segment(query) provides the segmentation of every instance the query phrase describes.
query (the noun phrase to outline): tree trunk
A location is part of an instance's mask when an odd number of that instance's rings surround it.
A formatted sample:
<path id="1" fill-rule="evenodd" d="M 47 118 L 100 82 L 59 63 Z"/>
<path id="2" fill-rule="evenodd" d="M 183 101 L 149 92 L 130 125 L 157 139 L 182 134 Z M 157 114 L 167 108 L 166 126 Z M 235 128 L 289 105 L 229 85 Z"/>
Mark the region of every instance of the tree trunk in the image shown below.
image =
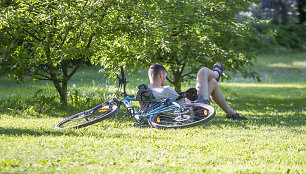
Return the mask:
<path id="1" fill-rule="evenodd" d="M 68 80 L 67 80 L 63 82 L 62 81 L 62 85 L 56 81 L 53 81 L 53 83 L 57 90 L 60 96 L 60 101 L 62 105 L 67 105 L 67 92 Z"/>
<path id="2" fill-rule="evenodd" d="M 181 76 L 177 76 L 174 74 L 173 73 L 174 77 L 174 80 L 172 80 L 167 77 L 167 79 L 174 87 L 175 91 L 180 92 L 181 92 L 181 80 L 177 80 L 181 78 Z"/>
<path id="3" fill-rule="evenodd" d="M 281 17 L 281 24 L 286 24 L 288 21 L 287 6 L 286 1 L 280 0 L 278 0 L 279 6 L 279 14 Z"/>
<path id="4" fill-rule="evenodd" d="M 306 3 L 305 0 L 298 0 L 298 4 L 299 18 L 299 23 L 303 25 L 304 23 L 305 21 L 306 23 L 306 9 L 305 11 L 306 7 Z"/>
<path id="5" fill-rule="evenodd" d="M 182 76 L 182 70 L 177 69 L 179 70 L 174 70 L 173 73 L 174 77 L 173 84 L 175 88 L 175 89 L 177 92 L 181 92 L 181 88 Z"/>
<path id="6" fill-rule="evenodd" d="M 63 105 L 67 105 L 67 91 L 68 81 L 64 82 L 62 84 L 62 89 L 60 95 L 60 100 L 62 104 Z"/>
<path id="7" fill-rule="evenodd" d="M 180 92 L 181 92 L 181 82 L 180 81 L 178 82 L 174 81 L 175 91 Z"/>
<path id="8" fill-rule="evenodd" d="M 53 83 L 60 96 L 60 101 L 62 105 L 67 105 L 67 86 L 69 78 L 65 78 L 65 74 L 67 74 L 67 72 L 68 66 L 64 67 L 62 67 L 63 73 L 63 79 L 61 80 L 58 79 L 57 74 L 55 68 L 52 63 L 50 46 L 50 43 L 46 43 L 45 47 L 47 60 L 48 60 L 48 67 L 50 71 L 49 73 L 51 77 L 50 79 Z M 51 38 L 50 34 L 48 34 L 49 39 L 47 40 L 52 40 L 49 38 Z M 60 84 L 61 82 L 62 84 L 62 85 Z"/>

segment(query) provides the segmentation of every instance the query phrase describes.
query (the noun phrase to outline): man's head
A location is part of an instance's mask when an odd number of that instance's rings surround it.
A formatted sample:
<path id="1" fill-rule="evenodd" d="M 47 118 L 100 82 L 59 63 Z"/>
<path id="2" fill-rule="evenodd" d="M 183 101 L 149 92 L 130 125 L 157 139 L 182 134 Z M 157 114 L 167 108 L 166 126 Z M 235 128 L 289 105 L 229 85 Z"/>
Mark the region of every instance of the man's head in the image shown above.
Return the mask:
<path id="1" fill-rule="evenodd" d="M 162 66 L 164 65 L 158 64 L 154 64 L 150 66 L 148 74 L 149 75 L 150 83 L 153 84 L 161 82 L 160 83 L 161 86 L 165 86 L 165 84 L 167 73 L 166 69 Z"/>

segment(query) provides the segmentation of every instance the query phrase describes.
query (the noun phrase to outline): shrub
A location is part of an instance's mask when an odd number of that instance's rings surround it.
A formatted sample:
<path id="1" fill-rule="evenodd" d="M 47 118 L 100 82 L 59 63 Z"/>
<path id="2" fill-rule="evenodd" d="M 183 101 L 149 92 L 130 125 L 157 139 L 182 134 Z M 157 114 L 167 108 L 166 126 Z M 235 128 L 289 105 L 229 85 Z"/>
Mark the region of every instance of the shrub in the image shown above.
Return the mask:
<path id="1" fill-rule="evenodd" d="M 278 44 L 284 47 L 294 49 L 303 49 L 306 45 L 306 26 L 292 23 L 285 25 L 279 25 L 275 26 L 277 32 L 276 36 L 276 40 Z"/>

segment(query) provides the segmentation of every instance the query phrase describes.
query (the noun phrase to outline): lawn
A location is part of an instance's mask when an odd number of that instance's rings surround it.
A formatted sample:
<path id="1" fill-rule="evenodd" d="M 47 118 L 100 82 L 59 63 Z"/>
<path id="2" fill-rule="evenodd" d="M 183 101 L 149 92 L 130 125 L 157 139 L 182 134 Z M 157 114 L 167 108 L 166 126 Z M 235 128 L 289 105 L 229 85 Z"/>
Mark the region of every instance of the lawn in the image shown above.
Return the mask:
<path id="1" fill-rule="evenodd" d="M 305 159 L 306 101 L 306 52 L 282 52 L 273 54 L 259 56 L 254 69 L 260 73 L 263 81 L 259 83 L 252 79 L 242 79 L 239 74 L 230 80 L 219 83 L 226 98 L 234 110 L 248 117 L 248 121 L 231 121 L 225 120 L 225 114 L 215 105 L 217 109 L 217 116 L 207 123 L 193 128 L 170 130 L 163 130 L 151 128 L 134 128 L 130 125 L 135 121 L 125 117 L 123 110 L 115 117 L 82 129 L 74 130 L 58 130 L 53 127 L 65 117 L 78 111 L 86 109 L 106 99 L 116 95 L 116 85 L 114 81 L 109 81 L 100 73 L 98 68 L 83 67 L 69 83 L 69 106 L 65 108 L 58 106 L 58 101 L 54 98 L 56 94 L 51 84 L 44 82 L 39 82 L 33 85 L 27 78 L 25 83 L 17 84 L 13 81 L 9 81 L 4 77 L 0 77 L 0 173 L 164 173 L 306 173 Z M 139 74 L 129 78 L 128 92 L 135 93 L 137 84 L 148 83 L 144 75 Z M 187 83 L 184 88 L 188 89 Z"/>

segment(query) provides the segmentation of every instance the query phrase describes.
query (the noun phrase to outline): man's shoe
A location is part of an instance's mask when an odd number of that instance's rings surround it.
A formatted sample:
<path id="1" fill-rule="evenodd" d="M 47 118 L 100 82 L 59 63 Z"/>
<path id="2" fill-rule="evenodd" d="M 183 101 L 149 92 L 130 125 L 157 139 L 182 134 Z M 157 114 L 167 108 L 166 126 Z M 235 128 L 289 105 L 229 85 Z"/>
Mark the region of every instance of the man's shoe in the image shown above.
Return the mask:
<path id="1" fill-rule="evenodd" d="M 248 120 L 246 117 L 242 116 L 237 113 L 236 113 L 232 115 L 226 115 L 226 119 L 231 120 Z"/>
<path id="2" fill-rule="evenodd" d="M 218 62 L 217 61 L 214 65 L 212 70 L 218 72 L 219 76 L 216 80 L 219 81 L 222 76 L 223 76 L 224 66 L 223 67 L 222 63 Z"/>
<path id="3" fill-rule="evenodd" d="M 209 105 L 211 105 L 209 101 L 210 100 L 204 99 L 204 97 L 200 94 L 198 94 L 198 97 L 195 101 L 195 103 L 201 103 Z"/>

